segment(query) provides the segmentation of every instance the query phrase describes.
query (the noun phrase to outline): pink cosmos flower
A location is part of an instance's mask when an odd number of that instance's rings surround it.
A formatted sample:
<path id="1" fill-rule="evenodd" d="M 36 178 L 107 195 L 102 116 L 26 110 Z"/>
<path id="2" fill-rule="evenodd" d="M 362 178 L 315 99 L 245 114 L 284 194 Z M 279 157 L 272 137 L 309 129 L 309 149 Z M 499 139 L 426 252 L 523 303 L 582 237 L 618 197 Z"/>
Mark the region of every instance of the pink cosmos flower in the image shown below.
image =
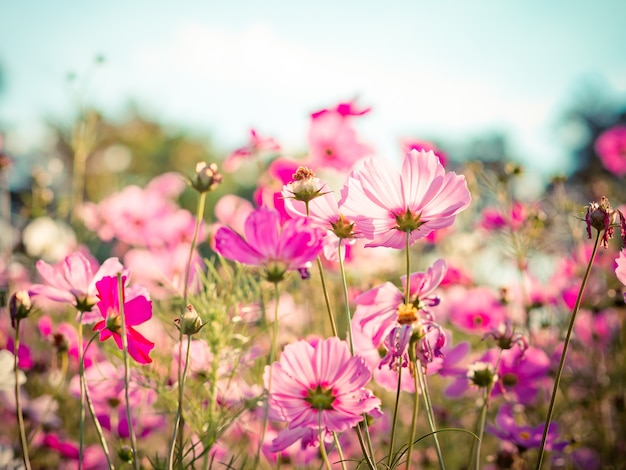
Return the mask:
<path id="1" fill-rule="evenodd" d="M 78 334 L 76 329 L 72 324 L 64 322 L 55 326 L 49 316 L 42 316 L 38 322 L 38 328 L 41 335 L 48 340 L 57 351 L 66 351 L 69 357 L 73 359 L 78 366 L 79 353 L 78 352 Z M 84 362 L 85 368 L 89 368 L 97 354 L 94 349 L 87 349 L 86 341 L 82 348 L 87 352 L 84 355 Z"/>
<path id="2" fill-rule="evenodd" d="M 97 319 L 97 313 L 91 313 L 97 300 L 96 293 L 96 282 L 106 276 L 115 275 L 125 269 L 117 258 L 108 258 L 99 268 L 96 261 L 87 257 L 79 251 L 68 256 L 61 262 L 53 266 L 40 259 L 36 264 L 37 269 L 45 284 L 35 284 L 29 289 L 33 295 L 41 295 L 57 302 L 63 302 L 71 304 L 80 311 L 84 311 L 83 323 L 91 323 Z"/>
<path id="3" fill-rule="evenodd" d="M 126 296 L 127 289 L 122 290 L 122 300 L 124 307 L 124 317 L 128 348 L 128 354 L 139 363 L 144 364 L 152 362 L 149 354 L 155 344 L 148 340 L 132 327 L 150 320 L 152 313 L 152 303 L 143 295 L 138 295 L 136 291 L 128 290 L 128 300 Z M 93 331 L 99 331 L 101 343 L 112 336 L 119 348 L 123 350 L 120 311 L 120 302 L 118 294 L 118 284 L 117 277 L 107 276 L 96 283 L 97 292 L 100 300 L 97 305 L 103 319 L 94 326 Z M 125 276 L 121 281 L 125 283 Z"/>
<path id="4" fill-rule="evenodd" d="M 439 159 L 441 163 L 444 167 L 447 166 L 448 160 L 447 154 L 441 150 L 434 144 L 430 142 L 426 141 L 411 139 L 406 139 L 401 142 L 401 146 L 403 153 L 408 153 L 413 150 L 420 151 L 432 151 Z"/>
<path id="5" fill-rule="evenodd" d="M 287 271 L 298 270 L 306 270 L 321 251 L 324 234 L 322 230 L 311 227 L 309 219 L 301 218 L 288 220 L 281 226 L 279 213 L 275 210 L 266 207 L 262 207 L 250 213 L 245 223 L 245 239 L 230 228 L 223 227 L 218 230 L 215 237 L 216 251 L 226 258 L 245 264 L 264 267 L 267 279 L 271 282 L 280 282 Z"/>
<path id="6" fill-rule="evenodd" d="M 373 149 L 360 141 L 353 124 L 352 116 L 365 114 L 365 112 L 355 114 L 352 108 L 344 107 L 338 107 L 334 110 L 325 110 L 312 115 L 309 131 L 309 157 L 307 161 L 307 165 L 314 168 L 333 168 L 339 171 L 350 170 L 356 162 L 373 153 Z"/>
<path id="7" fill-rule="evenodd" d="M 380 346 L 392 329 L 403 324 L 413 323 L 421 320 L 417 316 L 409 322 L 405 316 L 411 314 L 420 314 L 424 320 L 433 321 L 429 308 L 439 304 L 439 299 L 434 293 L 446 274 L 446 262 L 440 258 L 425 272 L 411 273 L 410 278 L 410 297 L 409 301 L 415 309 L 414 313 L 405 308 L 407 300 L 404 295 L 404 291 L 400 290 L 389 281 L 360 295 L 356 300 L 357 307 L 356 309 L 363 325 L 371 322 L 373 326 L 373 340 L 376 345 Z M 406 275 L 401 278 L 403 288 L 406 288 Z"/>
<path id="8" fill-rule="evenodd" d="M 487 230 L 496 230 L 509 227 L 508 228 L 513 231 L 519 230 L 524 224 L 528 217 L 528 209 L 521 203 L 516 200 L 506 212 L 496 207 L 489 207 L 484 209 L 482 215 L 482 220 L 479 222 L 481 227 Z"/>
<path id="9" fill-rule="evenodd" d="M 431 152 L 419 152 L 414 150 L 407 154 L 403 162 L 402 171 L 398 171 L 390 162 L 384 159 L 369 159 L 358 169 L 352 172 L 347 182 L 348 188 L 347 196 L 342 206 L 342 210 L 347 217 L 355 221 L 363 235 L 369 242 L 367 247 L 384 246 L 401 250 L 406 244 L 407 232 L 410 236 L 410 244 L 436 230 L 451 226 L 457 214 L 469 206 L 471 198 L 464 176 L 459 176 L 452 172 L 447 173 L 437 157 Z"/>
<path id="10" fill-rule="evenodd" d="M 226 158 L 222 165 L 223 170 L 230 173 L 238 169 L 242 161 L 244 160 L 253 158 L 263 153 L 274 153 L 280 151 L 280 146 L 273 138 L 265 137 L 261 137 L 255 129 L 250 129 L 250 138 L 247 144 L 243 147 L 237 149 Z"/>
<path id="11" fill-rule="evenodd" d="M 464 289 L 451 291 L 446 299 L 446 308 L 449 313 L 449 318 L 452 324 L 467 333 L 485 333 L 499 326 L 505 319 L 506 313 L 501 301 L 492 290 L 486 287 L 477 287 L 479 288 Z"/>
<path id="12" fill-rule="evenodd" d="M 303 340 L 286 346 L 278 362 L 266 367 L 264 375 L 265 386 L 269 389 L 269 404 L 272 415 L 289 424 L 290 429 L 305 427 L 340 432 L 355 426 L 363 419 L 363 413 L 371 413 L 379 407 L 381 401 L 364 387 L 371 378 L 371 373 L 362 358 L 351 355 L 348 345 L 336 337 L 321 339 L 314 344 Z M 272 380 L 270 385 L 270 366 L 272 370 Z"/>
<path id="13" fill-rule="evenodd" d="M 619 255 L 615 261 L 617 266 L 615 270 L 616 276 L 621 283 L 626 287 L 626 250 L 624 249 L 620 251 Z M 624 292 L 624 298 L 626 302 L 626 292 Z"/>
<path id="14" fill-rule="evenodd" d="M 597 139 L 595 143 L 595 150 L 607 170 L 618 176 L 626 175 L 626 125 L 617 125 L 604 131 Z"/>

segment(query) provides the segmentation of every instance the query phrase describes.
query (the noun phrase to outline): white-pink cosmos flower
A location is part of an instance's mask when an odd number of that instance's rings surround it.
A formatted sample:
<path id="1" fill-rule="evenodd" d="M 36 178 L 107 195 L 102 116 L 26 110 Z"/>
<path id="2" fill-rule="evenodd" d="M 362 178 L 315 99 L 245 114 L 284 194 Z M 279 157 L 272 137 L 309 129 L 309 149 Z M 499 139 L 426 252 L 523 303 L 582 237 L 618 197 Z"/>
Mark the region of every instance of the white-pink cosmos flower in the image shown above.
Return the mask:
<path id="1" fill-rule="evenodd" d="M 290 429 L 305 427 L 340 432 L 355 426 L 363 419 L 363 413 L 369 413 L 377 410 L 380 405 L 380 400 L 364 387 L 371 379 L 371 372 L 361 357 L 351 355 L 347 344 L 336 337 L 321 339 L 313 343 L 303 340 L 287 345 L 278 361 L 266 367 L 264 375 L 265 386 L 269 391 L 270 415 L 288 423 Z M 272 377 L 270 382 L 270 367 Z"/>
<path id="2" fill-rule="evenodd" d="M 406 155 L 400 172 L 391 162 L 384 159 L 369 159 L 349 176 L 347 197 L 342 206 L 342 212 L 349 218 L 355 221 L 363 236 L 369 240 L 368 247 L 384 246 L 397 249 L 405 248 L 408 234 L 410 244 L 436 230 L 448 227 L 454 223 L 455 216 L 470 205 L 471 197 L 464 176 L 446 171 L 435 154 L 431 151 L 426 152 L 413 150 Z"/>

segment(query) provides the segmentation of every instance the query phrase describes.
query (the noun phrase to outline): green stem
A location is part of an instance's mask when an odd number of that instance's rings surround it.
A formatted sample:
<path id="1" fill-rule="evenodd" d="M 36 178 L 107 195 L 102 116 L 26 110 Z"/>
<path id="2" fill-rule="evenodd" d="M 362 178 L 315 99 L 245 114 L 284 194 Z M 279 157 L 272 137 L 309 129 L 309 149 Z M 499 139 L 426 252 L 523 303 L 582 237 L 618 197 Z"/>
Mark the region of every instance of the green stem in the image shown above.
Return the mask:
<path id="1" fill-rule="evenodd" d="M 117 276 L 118 290 L 119 310 L 121 325 L 121 335 L 123 350 L 124 372 L 125 394 L 125 401 L 126 413 L 129 435 L 131 444 L 131 448 L 133 456 L 133 466 L 135 470 L 139 470 L 137 447 L 136 437 L 134 431 L 132 421 L 132 415 L 130 407 L 130 364 L 128 350 L 128 343 L 124 307 L 124 287 L 122 277 L 122 273 L 118 273 Z"/>
<path id="2" fill-rule="evenodd" d="M 410 245 L 410 233 L 411 232 L 407 231 L 406 238 L 405 252 L 406 266 L 406 272 L 405 295 L 405 304 L 408 306 L 410 303 L 410 249 L 409 251 Z"/>
<path id="3" fill-rule="evenodd" d="M 280 297 L 279 292 L 278 283 L 274 282 L 274 289 L 275 304 L 274 309 L 274 319 L 272 329 L 272 334 L 270 342 L 269 365 L 267 395 L 264 407 L 264 414 L 261 434 L 255 458 L 254 468 L 258 468 L 262 447 L 264 441 L 269 418 L 269 397 L 272 386 L 272 380 L 273 372 L 272 365 L 275 360 L 277 353 L 278 319 L 278 311 Z"/>
<path id="4" fill-rule="evenodd" d="M 568 328 L 563 347 L 550 401 L 544 429 L 536 467 L 536 470 L 540 470 L 542 466 L 548 432 L 552 418 L 557 392 L 559 388 L 562 373 L 571 336 L 576 317 L 581 304 L 583 295 L 590 273 L 594 261 L 596 256 L 599 244 L 601 231 L 598 230 L 590 259 L 585 272 L 575 304 Z"/>
<path id="5" fill-rule="evenodd" d="M 474 469 L 479 470 L 480 466 L 480 457 L 482 442 L 486 421 L 486 417 L 490 402 L 491 394 L 496 381 L 492 381 L 492 383 L 487 386 L 484 393 L 483 402 L 481 409 L 481 413 L 478 426 L 478 439 L 476 443 L 473 447 L 472 454 L 474 462 Z M 503 350 L 500 349 L 494 370 L 497 373 L 501 359 Z"/>
<path id="6" fill-rule="evenodd" d="M 79 366 L 79 377 L 82 391 L 83 391 L 86 402 L 88 408 L 98 435 L 100 443 L 106 458 L 110 470 L 113 470 L 114 468 L 104 434 L 104 433 L 96 414 L 86 381 L 84 373 L 84 362 L 85 354 L 89 347 L 99 334 L 97 331 L 89 341 L 80 359 Z"/>
<path id="7" fill-rule="evenodd" d="M 14 389 L 16 402 L 16 415 L 18 423 L 20 435 L 20 439 L 22 450 L 22 455 L 24 466 L 26 470 L 31 470 L 31 466 L 30 462 L 24 422 L 21 400 L 19 377 L 19 352 L 20 340 L 19 333 L 21 320 L 18 318 L 15 326 L 14 347 L 14 373 L 15 385 Z"/>
<path id="8" fill-rule="evenodd" d="M 328 455 L 325 448 L 324 438 L 321 423 L 321 418 L 322 414 L 321 411 L 318 414 L 318 434 L 320 453 L 322 459 L 325 465 L 328 470 L 332 470 L 332 467 L 328 458 Z"/>
<path id="9" fill-rule="evenodd" d="M 338 455 L 339 457 L 342 470 L 347 470 L 346 464 L 345 463 L 345 459 L 341 445 L 338 436 L 336 432 L 333 432 L 333 437 L 336 449 L 337 449 Z M 277 460 L 280 461 L 280 459 Z"/>
<path id="10" fill-rule="evenodd" d="M 331 305 L 328 289 L 326 283 L 322 262 L 320 257 L 318 255 L 317 262 L 318 270 L 320 274 L 320 278 L 325 302 L 333 335 L 334 336 L 338 336 L 338 332 Z"/>
<path id="11" fill-rule="evenodd" d="M 414 397 L 412 419 L 409 439 L 407 453 L 406 470 L 410 470 L 413 446 L 415 440 L 417 424 L 417 420 L 419 409 L 419 384 L 418 373 L 416 369 L 417 363 L 414 350 L 413 349 L 413 345 L 409 345 L 409 354 L 411 362 L 414 367 L 413 373 L 414 387 Z"/>
<path id="12" fill-rule="evenodd" d="M 84 312 L 80 310 L 79 321 L 77 332 L 78 356 L 79 366 L 79 382 L 80 386 L 79 403 L 80 408 L 79 425 L 79 451 L 78 470 L 82 470 L 84 446 L 85 422 L 85 394 L 84 373 L 83 340 L 83 328 L 82 321 Z"/>
<path id="13" fill-rule="evenodd" d="M 179 328 L 178 355 L 179 359 L 178 368 L 178 388 L 179 390 L 177 411 L 169 448 L 167 466 L 168 470 L 172 470 L 174 461 L 174 456 L 177 439 L 179 443 L 178 449 L 179 463 L 182 467 L 184 422 L 183 415 L 184 385 L 188 366 L 190 350 L 190 338 L 188 335 L 188 346 L 186 355 L 187 359 L 184 366 L 179 362 L 182 357 L 183 330 Z M 199 196 L 194 229 L 187 263 L 185 269 L 183 288 L 183 299 L 182 312 L 180 318 L 182 324 L 182 316 L 187 305 L 190 273 L 199 232 L 203 219 L 206 200 L 206 192 L 201 192 Z"/>
<path id="14" fill-rule="evenodd" d="M 398 376 L 396 394 L 394 407 L 392 420 L 391 435 L 390 439 L 389 452 L 387 462 L 387 467 L 391 469 L 395 443 L 395 439 L 397 419 L 399 406 L 400 397 L 401 389 L 402 365 L 402 358 L 398 358 Z"/>
<path id="15" fill-rule="evenodd" d="M 414 358 L 414 365 L 417 371 L 420 386 L 426 409 L 426 414 L 433 437 L 436 451 L 441 470 L 445 470 L 445 467 L 441 450 L 437 434 L 437 427 L 435 422 L 434 413 L 431 400 L 424 368 L 422 367 L 421 363 Z"/>

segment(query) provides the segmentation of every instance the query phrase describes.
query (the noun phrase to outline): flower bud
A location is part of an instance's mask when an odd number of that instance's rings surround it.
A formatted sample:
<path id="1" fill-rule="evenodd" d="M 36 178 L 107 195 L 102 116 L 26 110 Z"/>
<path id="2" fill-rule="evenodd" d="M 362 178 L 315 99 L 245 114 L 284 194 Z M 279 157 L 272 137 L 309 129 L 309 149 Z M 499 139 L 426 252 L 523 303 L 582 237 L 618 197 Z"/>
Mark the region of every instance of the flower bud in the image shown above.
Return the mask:
<path id="1" fill-rule="evenodd" d="M 196 172 L 195 177 L 191 182 L 192 187 L 201 193 L 213 191 L 220 185 L 223 179 L 222 175 L 218 171 L 218 166 L 214 163 L 208 164 L 205 162 L 199 162 L 196 166 Z"/>
<path id="2" fill-rule="evenodd" d="M 467 374 L 467 378 L 475 385 L 482 388 L 485 388 L 490 386 L 497 381 L 498 377 L 493 364 L 485 362 L 478 361 L 469 366 Z"/>
<path id="3" fill-rule="evenodd" d="M 184 313 L 181 317 L 174 320 L 174 322 L 180 331 L 184 334 L 190 336 L 195 334 L 199 332 L 204 325 L 200 317 L 194 307 L 190 304 L 188 304 L 185 309 Z"/>
<path id="4" fill-rule="evenodd" d="M 133 450 L 128 446 L 123 446 L 118 450 L 117 454 L 120 459 L 124 462 L 128 464 L 132 464 L 134 460 Z"/>
<path id="5" fill-rule="evenodd" d="M 11 323 L 13 328 L 16 328 L 17 324 L 21 320 L 27 317 L 31 313 L 33 306 L 30 297 L 29 292 L 25 290 L 15 292 L 10 298 L 9 303 L 9 310 L 11 318 Z"/>

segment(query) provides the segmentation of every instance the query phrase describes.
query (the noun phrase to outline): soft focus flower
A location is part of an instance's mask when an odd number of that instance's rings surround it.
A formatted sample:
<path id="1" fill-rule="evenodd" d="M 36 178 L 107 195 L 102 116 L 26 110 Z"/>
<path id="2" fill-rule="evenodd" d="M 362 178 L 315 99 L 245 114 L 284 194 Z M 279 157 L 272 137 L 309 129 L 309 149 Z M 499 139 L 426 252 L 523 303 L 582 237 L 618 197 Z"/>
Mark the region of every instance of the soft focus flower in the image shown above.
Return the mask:
<path id="1" fill-rule="evenodd" d="M 71 253 L 77 246 L 76 236 L 72 228 L 61 220 L 56 220 L 46 216 L 42 216 L 34 219 L 25 227 L 22 233 L 22 240 L 27 254 L 33 258 L 41 258 L 54 263 Z"/>
<path id="2" fill-rule="evenodd" d="M 214 163 L 208 164 L 205 162 L 200 162 L 196 164 L 195 175 L 191 180 L 192 187 L 201 193 L 213 191 L 221 184 L 223 177 L 218 171 L 218 166 Z"/>
<path id="3" fill-rule="evenodd" d="M 626 248 L 620 251 L 619 255 L 616 260 L 616 266 L 615 272 L 616 276 L 621 283 L 626 287 Z M 626 303 L 626 292 L 624 292 L 624 298 Z"/>
<path id="4" fill-rule="evenodd" d="M 255 129 L 250 129 L 250 138 L 247 144 L 243 147 L 237 149 L 226 158 L 222 164 L 224 171 L 231 173 L 235 171 L 240 165 L 243 160 L 250 159 L 265 153 L 275 153 L 280 151 L 280 146 L 273 138 L 261 137 Z"/>
<path id="5" fill-rule="evenodd" d="M 406 155 L 400 172 L 387 159 L 369 159 L 358 169 L 352 172 L 347 183 L 348 189 L 346 198 L 342 206 L 343 213 L 349 218 L 355 221 L 364 237 L 369 240 L 368 247 L 383 246 L 400 249 L 406 246 L 408 234 L 410 244 L 436 230 L 451 226 L 457 214 L 469 206 L 471 198 L 464 176 L 459 176 L 452 172 L 446 173 L 438 158 L 431 152 L 418 152 L 414 150 Z"/>
<path id="6" fill-rule="evenodd" d="M 153 362 L 149 355 L 155 344 L 146 339 L 137 331 L 133 327 L 149 320 L 152 315 L 152 302 L 142 295 L 136 295 L 131 291 L 127 300 L 125 287 L 122 291 L 122 303 L 124 307 L 124 318 L 128 350 L 129 355 L 139 363 L 144 364 Z M 112 336 L 119 349 L 123 349 L 122 336 L 122 328 L 120 312 L 120 301 L 118 293 L 118 277 L 106 276 L 96 283 L 97 292 L 100 300 L 97 305 L 103 318 L 104 319 L 94 326 L 93 331 L 99 331 L 101 343 Z M 126 282 L 124 277 L 122 283 Z"/>
<path id="7" fill-rule="evenodd" d="M 446 308 L 449 313 L 449 318 L 452 324 L 467 333 L 485 333 L 497 327 L 505 320 L 506 312 L 500 300 L 490 288 L 484 287 L 464 289 L 449 292 L 449 294 L 446 298 Z"/>
<path id="8" fill-rule="evenodd" d="M 441 163 L 444 167 L 447 166 L 448 160 L 447 154 L 441 150 L 434 144 L 430 142 L 421 140 L 411 139 L 406 139 L 401 142 L 401 149 L 404 154 L 408 153 L 413 150 L 426 152 L 431 151 L 438 157 Z"/>
<path id="9" fill-rule="evenodd" d="M 223 227 L 218 230 L 215 237 L 216 250 L 224 257 L 244 264 L 264 267 L 267 279 L 271 282 L 278 282 L 283 279 L 286 272 L 296 270 L 307 269 L 311 261 L 317 257 L 321 250 L 324 232 L 311 226 L 307 218 L 289 219 L 281 226 L 279 212 L 265 207 L 261 207 L 250 214 L 245 223 L 245 239 L 230 228 Z"/>
<path id="10" fill-rule="evenodd" d="M 525 336 L 521 333 L 516 333 L 511 321 L 507 319 L 495 328 L 487 332 L 483 337 L 483 339 L 491 338 L 497 342 L 497 346 L 501 349 L 510 349 L 516 344 L 522 351 L 528 348 L 528 342 Z"/>
<path id="11" fill-rule="evenodd" d="M 314 168 L 333 168 L 340 171 L 350 170 L 356 162 L 373 153 L 372 148 L 361 142 L 353 125 L 353 117 L 365 114 L 369 110 L 357 111 L 352 104 L 345 103 L 333 109 L 328 109 L 312 114 L 311 119 L 308 138 L 309 142 L 309 157 L 306 164 Z"/>
<path id="12" fill-rule="evenodd" d="M 617 176 L 622 176 L 626 175 L 626 125 L 617 125 L 604 131 L 597 139 L 594 146 L 596 152 L 599 156 L 605 168 Z"/>
<path id="13" fill-rule="evenodd" d="M 95 261 L 88 258 L 79 251 L 68 256 L 62 261 L 55 265 L 51 265 L 40 259 L 36 264 L 38 272 L 45 284 L 36 284 L 31 287 L 31 292 L 36 295 L 41 295 L 54 301 L 68 303 L 82 312 L 90 312 L 98 300 L 97 296 L 96 283 L 105 276 L 111 276 L 121 272 L 124 268 L 117 258 L 108 258 L 99 268 Z M 83 323 L 89 323 L 98 318 L 86 313 L 83 317 Z"/>
<path id="14" fill-rule="evenodd" d="M 7 391 L 12 390 L 15 385 L 14 360 L 15 360 L 14 356 L 10 351 L 2 349 L 4 350 L 0 350 L 0 391 Z M 21 370 L 18 373 L 18 384 L 21 385 L 26 382 L 26 377 Z"/>
<path id="15" fill-rule="evenodd" d="M 498 380 L 498 376 L 494 365 L 488 362 L 477 361 L 469 365 L 466 375 L 472 384 L 480 388 L 486 388 L 490 386 Z"/>
<path id="16" fill-rule="evenodd" d="M 355 426 L 363 419 L 363 414 L 373 412 L 380 404 L 380 400 L 364 387 L 371 378 L 371 374 L 362 358 L 351 355 L 347 344 L 335 337 L 320 340 L 313 344 L 303 340 L 286 346 L 278 362 L 266 367 L 264 377 L 265 385 L 269 392 L 269 401 L 271 412 L 282 421 L 289 423 L 289 430 L 304 427 L 315 429 L 320 428 L 340 432 Z M 270 367 L 272 371 L 272 379 L 270 384 Z"/>
<path id="17" fill-rule="evenodd" d="M 521 450 L 525 450 L 539 448 L 541 444 L 544 425 L 532 426 L 518 424 L 513 414 L 512 405 L 506 404 L 499 408 L 498 412 L 495 419 L 495 426 L 491 425 L 487 426 L 486 431 L 503 440 L 508 441 L 514 444 Z M 551 423 L 549 429 L 546 444 L 546 450 L 558 451 L 562 451 L 567 444 L 567 441 L 558 441 L 558 425 L 555 423 Z"/>

